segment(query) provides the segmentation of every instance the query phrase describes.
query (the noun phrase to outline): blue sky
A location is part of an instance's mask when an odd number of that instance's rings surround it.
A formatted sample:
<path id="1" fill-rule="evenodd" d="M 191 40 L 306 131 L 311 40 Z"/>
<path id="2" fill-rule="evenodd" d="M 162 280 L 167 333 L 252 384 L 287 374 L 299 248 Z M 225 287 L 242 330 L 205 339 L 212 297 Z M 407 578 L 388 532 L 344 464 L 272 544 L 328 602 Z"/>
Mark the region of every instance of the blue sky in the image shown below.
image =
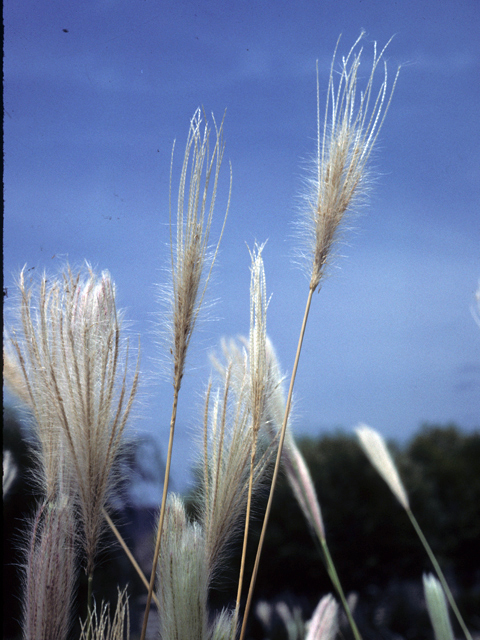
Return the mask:
<path id="1" fill-rule="evenodd" d="M 99 270 L 109 269 L 117 285 L 119 303 L 126 311 L 131 333 L 142 335 L 144 383 L 135 428 L 140 432 L 156 433 L 165 452 L 171 401 L 171 384 L 158 363 L 165 359 L 151 332 L 159 313 L 155 284 L 164 282 L 168 251 L 168 186 L 172 142 L 178 139 L 177 174 L 191 116 L 199 105 L 220 119 L 225 109 L 225 162 L 217 212 L 219 221 L 228 186 L 228 160 L 233 168 L 232 204 L 209 296 L 211 320 L 203 322 L 193 345 L 179 413 L 173 480 L 179 490 L 189 479 L 191 437 L 199 427 L 200 400 L 209 374 L 208 355 L 222 337 L 248 332 L 249 245 L 268 240 L 264 253 L 268 292 L 272 294 L 269 310 L 269 332 L 286 373 L 291 369 L 308 288 L 306 277 L 291 261 L 296 247 L 294 224 L 299 215 L 304 177 L 315 148 L 316 126 L 315 62 L 318 58 L 322 105 L 333 51 L 340 32 L 339 54 L 345 54 L 364 28 L 365 75 L 374 40 L 381 46 L 394 34 L 386 55 L 391 75 L 402 65 L 399 81 L 373 160 L 376 176 L 366 208 L 350 220 L 336 259 L 312 308 L 296 389 L 295 432 L 318 435 L 339 426 L 349 431 L 361 420 L 402 442 L 424 422 L 456 422 L 467 431 L 480 426 L 480 331 L 470 315 L 480 272 L 480 166 L 478 114 L 480 93 L 480 11 L 477 0 L 410 1 L 344 0 L 155 2 L 151 0 L 89 0 L 79 3 L 6 0 L 4 7 L 5 37 L 5 183 L 4 254 L 5 284 L 11 292 L 15 275 L 24 264 L 34 272 L 54 272 L 68 261 L 78 266 L 85 258 Z"/>

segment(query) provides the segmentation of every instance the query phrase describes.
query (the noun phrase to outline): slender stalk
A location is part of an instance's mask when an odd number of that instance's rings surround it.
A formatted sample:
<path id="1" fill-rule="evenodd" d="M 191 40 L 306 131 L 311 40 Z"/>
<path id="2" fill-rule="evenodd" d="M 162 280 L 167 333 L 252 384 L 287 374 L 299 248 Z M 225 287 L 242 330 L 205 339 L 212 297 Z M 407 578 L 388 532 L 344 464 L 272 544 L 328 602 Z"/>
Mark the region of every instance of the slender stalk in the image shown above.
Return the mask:
<path id="1" fill-rule="evenodd" d="M 353 633 L 356 640 L 361 640 L 362 638 L 355 622 L 344 594 L 343 589 L 327 545 L 326 538 L 320 540 L 326 563 L 327 570 L 330 578 L 339 596 L 343 606 Z"/>
<path id="2" fill-rule="evenodd" d="M 254 439 L 252 446 L 250 465 L 249 483 L 245 521 L 244 537 L 242 551 L 240 571 L 237 592 L 236 605 L 234 615 L 234 621 L 232 627 L 232 633 L 234 634 L 237 627 L 240 605 L 241 595 L 243 584 L 245 567 L 248 536 L 252 497 L 254 473 L 254 463 L 256 452 L 256 439 Z"/>
<path id="3" fill-rule="evenodd" d="M 269 497 L 265 513 L 252 576 L 249 588 L 240 637 L 241 640 L 245 637 L 246 625 L 251 605 L 262 550 L 272 504 L 275 487 L 279 471 L 282 452 L 291 405 L 294 385 L 307 322 L 314 290 L 310 287 L 303 319 L 289 388 L 286 405 L 284 419 L 280 435 L 279 444 L 270 490 Z"/>
<path id="4" fill-rule="evenodd" d="M 249 589 L 240 636 L 240 640 L 244 640 L 246 629 L 246 625 L 250 609 L 263 546 L 267 527 L 273 501 L 273 497 L 279 471 L 288 420 L 290 412 L 294 386 L 309 313 L 313 296 L 315 289 L 310 287 L 303 319 L 287 398 L 285 412 L 280 437 L 278 451 L 271 484 L 269 497 L 265 513 L 252 576 Z M 325 539 L 323 536 L 319 536 L 325 558 L 328 573 L 338 593 L 341 600 L 354 635 L 357 640 L 362 639 L 351 613 Z"/>
<path id="5" fill-rule="evenodd" d="M 472 636 L 468 630 L 462 616 L 459 611 L 450 589 L 448 585 L 442 570 L 436 558 L 417 521 L 411 510 L 408 507 L 406 510 L 411 522 L 425 549 L 433 565 L 441 583 L 451 607 L 454 612 L 457 619 L 467 640 L 472 640 Z"/>
<path id="6" fill-rule="evenodd" d="M 149 587 L 149 583 L 146 578 L 140 566 L 139 566 L 132 553 L 126 544 L 123 538 L 107 512 L 103 508 L 103 515 L 115 536 L 122 547 L 131 563 L 148 591 Z M 153 594 L 153 599 L 159 608 L 159 602 L 154 592 Z"/>
<path id="7" fill-rule="evenodd" d="M 181 384 L 181 377 L 177 375 L 174 387 L 174 396 L 172 410 L 169 441 L 166 466 L 163 492 L 159 522 L 149 587 L 140 640 L 145 640 L 149 614 L 155 581 L 159 553 L 166 506 L 173 446 L 174 435 L 176 420 L 179 393 Z"/>
<path id="8" fill-rule="evenodd" d="M 90 640 L 91 636 L 92 629 L 93 609 L 92 611 L 93 591 L 93 571 L 91 571 L 88 576 L 87 589 L 87 616 L 88 620 L 87 635 L 87 640 Z"/>

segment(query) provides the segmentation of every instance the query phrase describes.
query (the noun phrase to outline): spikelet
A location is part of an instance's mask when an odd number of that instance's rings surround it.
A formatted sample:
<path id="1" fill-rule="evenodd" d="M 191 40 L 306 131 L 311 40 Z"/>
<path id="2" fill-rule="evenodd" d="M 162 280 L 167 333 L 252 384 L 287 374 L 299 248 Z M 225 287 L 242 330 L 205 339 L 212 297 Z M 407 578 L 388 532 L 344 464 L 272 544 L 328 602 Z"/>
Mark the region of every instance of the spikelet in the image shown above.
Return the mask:
<path id="1" fill-rule="evenodd" d="M 376 431 L 366 425 L 360 425 L 355 429 L 362 448 L 372 464 L 388 485 L 395 496 L 404 508 L 409 512 L 409 502 L 407 494 L 401 481 L 391 456 L 381 435 Z"/>
<path id="2" fill-rule="evenodd" d="M 356 48 L 363 36 L 363 32 L 353 46 L 346 58 L 342 58 L 338 84 L 334 82 L 336 50 L 332 60 L 323 126 L 321 132 L 318 75 L 317 71 L 317 151 L 315 173 L 310 182 L 305 219 L 308 238 L 308 253 L 312 256 L 310 287 L 313 291 L 317 289 L 333 246 L 338 236 L 338 230 L 346 212 L 364 195 L 367 179 L 367 163 L 387 112 L 398 75 L 398 71 L 389 95 L 387 95 L 387 68 L 384 62 L 384 78 L 378 91 L 375 95 L 374 79 L 387 44 L 378 55 L 375 42 L 372 67 L 364 88 L 358 96 L 359 74 L 362 50 Z"/>
<path id="3" fill-rule="evenodd" d="M 305 640 L 333 640 L 338 630 L 338 605 L 332 595 L 328 594 L 322 598 L 317 606 L 311 619 L 308 625 L 308 632 Z"/>
<path id="4" fill-rule="evenodd" d="M 448 613 L 448 607 L 446 598 L 440 582 L 431 574 L 423 574 L 423 582 L 424 590 L 428 613 L 434 630 L 435 640 L 455 640 Z"/>

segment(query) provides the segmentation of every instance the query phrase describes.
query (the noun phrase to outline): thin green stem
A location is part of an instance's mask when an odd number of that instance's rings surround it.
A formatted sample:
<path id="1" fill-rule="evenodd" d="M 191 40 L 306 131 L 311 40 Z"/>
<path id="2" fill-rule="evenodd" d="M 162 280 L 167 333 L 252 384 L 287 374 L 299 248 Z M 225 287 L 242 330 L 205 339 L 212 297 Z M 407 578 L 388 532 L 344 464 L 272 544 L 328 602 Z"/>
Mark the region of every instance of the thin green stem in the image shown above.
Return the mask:
<path id="1" fill-rule="evenodd" d="M 173 443 L 176 419 L 177 411 L 178 399 L 181 383 L 181 377 L 178 375 L 174 385 L 174 396 L 172 410 L 169 441 L 162 500 L 155 548 L 146 606 L 144 616 L 140 640 L 145 640 L 149 614 L 153 592 L 155 581 L 155 577 L 159 554 L 163 526 L 165 514 L 171 463 L 173 447 Z"/>
<path id="2" fill-rule="evenodd" d="M 353 633 L 356 640 L 362 640 L 362 637 L 353 618 L 350 608 L 346 599 L 334 564 L 327 545 L 325 538 L 319 537 L 324 555 L 328 574 L 339 596 L 343 606 Z"/>
<path id="3" fill-rule="evenodd" d="M 444 590 L 448 600 L 463 631 L 467 640 L 472 640 L 472 636 L 468 630 L 462 616 L 461 615 L 439 564 L 415 517 L 410 509 L 406 509 L 408 515 L 412 524 L 424 547 L 433 565 Z"/>

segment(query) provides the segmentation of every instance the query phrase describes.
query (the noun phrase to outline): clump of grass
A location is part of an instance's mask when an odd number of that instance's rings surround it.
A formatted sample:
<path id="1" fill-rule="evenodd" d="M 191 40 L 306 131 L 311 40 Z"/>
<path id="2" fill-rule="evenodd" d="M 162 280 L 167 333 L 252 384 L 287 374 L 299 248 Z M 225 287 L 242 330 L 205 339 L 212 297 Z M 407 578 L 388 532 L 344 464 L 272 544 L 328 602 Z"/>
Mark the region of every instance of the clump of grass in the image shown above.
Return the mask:
<path id="1" fill-rule="evenodd" d="M 210 151 L 210 130 L 197 110 L 191 120 L 180 177 L 176 209 L 176 234 L 174 228 L 170 185 L 170 289 L 166 325 L 170 332 L 173 397 L 163 495 L 159 512 L 154 555 L 149 582 L 143 575 L 106 511 L 109 493 L 115 482 L 115 465 L 138 385 L 138 364 L 132 372 L 127 347 L 121 336 L 121 318 L 115 305 L 115 287 L 107 271 L 98 278 L 90 268 L 76 274 L 68 267 L 59 279 L 42 278 L 37 294 L 26 285 L 25 270 L 20 274 L 20 326 L 10 330 L 4 370 L 6 381 L 31 410 L 38 442 L 37 475 L 44 497 L 30 525 L 25 568 L 24 638 L 39 640 L 66 639 L 71 625 L 77 566 L 83 561 L 88 577 L 88 617 L 82 624 L 80 640 L 118 640 L 129 637 L 129 612 L 126 591 L 120 592 L 112 620 L 109 603 L 93 608 L 92 580 L 97 550 L 105 522 L 109 524 L 142 577 L 148 594 L 140 640 L 145 638 L 152 598 L 158 607 L 159 637 L 165 640 L 231 640 L 244 638 L 277 478 L 281 465 L 311 530 L 320 543 L 323 560 L 356 640 L 361 638 L 328 547 L 326 530 L 312 477 L 289 428 L 293 389 L 314 292 L 319 289 L 347 213 L 361 201 L 369 181 L 368 162 L 387 112 L 399 72 L 388 90 L 384 51 L 374 45 L 373 60 L 362 91 L 359 72 L 361 61 L 360 37 L 343 60 L 336 76 L 336 50 L 332 60 L 325 112 L 321 119 L 317 69 L 317 149 L 315 171 L 311 178 L 303 220 L 308 259 L 307 300 L 287 395 L 277 355 L 267 335 L 267 297 L 262 244 L 251 250 L 250 327 L 248 338 L 222 342 L 223 355 L 212 359 L 220 378 L 208 383 L 202 423 L 201 480 L 196 502 L 197 519 L 188 518 L 183 498 L 168 492 L 178 403 L 190 344 L 199 316 L 225 224 L 226 212 L 217 243 L 210 249 L 210 234 L 224 149 L 222 124 L 213 121 L 216 139 Z M 405 489 L 381 436 L 364 425 L 358 432 L 362 446 L 411 519 L 441 580 L 424 577 L 426 600 L 437 640 L 452 640 L 444 591 L 468 639 L 471 639 L 436 560 L 412 513 Z M 331 594 L 322 597 L 307 626 L 281 602 L 276 609 L 294 638 L 333 640 L 338 631 L 339 605 Z M 231 542 L 244 533 L 235 607 L 212 615 L 208 603 L 209 591 L 225 561 Z M 242 621 L 240 617 L 245 565 L 253 500 L 262 487 L 269 487 L 269 496 Z M 381 87 L 375 89 L 375 77 L 383 62 Z M 4 459 L 7 489 L 10 464 Z"/>
<path id="2" fill-rule="evenodd" d="M 197 321 L 218 250 L 228 212 L 230 197 L 227 204 L 224 221 L 216 247 L 212 255 L 208 257 L 209 238 L 217 192 L 219 175 L 224 153 L 223 132 L 223 120 L 218 128 L 214 119 L 216 141 L 211 154 L 209 147 L 210 128 L 205 125 L 202 132 L 201 112 L 198 108 L 191 120 L 179 185 L 177 207 L 176 242 L 172 233 L 171 175 L 170 184 L 170 229 L 172 290 L 171 295 L 171 311 L 167 321 L 172 331 L 173 385 L 173 400 L 163 493 L 153 563 L 141 636 L 141 640 L 145 639 L 163 528 L 168 491 L 178 400 L 184 372 L 188 348 Z"/>
<path id="3" fill-rule="evenodd" d="M 138 364 L 129 382 L 128 345 L 121 340 L 121 318 L 115 306 L 115 287 L 108 272 L 103 272 L 99 279 L 88 266 L 85 274 L 79 271 L 75 275 L 68 266 L 60 279 L 42 277 L 36 297 L 25 281 L 25 271 L 21 272 L 19 281 L 21 330 L 11 328 L 5 359 L 8 364 L 4 372 L 6 383 L 25 401 L 33 415 L 35 432 L 38 440 L 36 476 L 48 505 L 54 505 L 66 498 L 80 518 L 79 539 L 85 552 L 85 567 L 89 584 L 89 611 L 91 606 L 91 593 L 97 548 L 105 523 L 103 514 L 114 482 L 114 466 L 122 444 L 122 437 L 138 386 Z"/>

